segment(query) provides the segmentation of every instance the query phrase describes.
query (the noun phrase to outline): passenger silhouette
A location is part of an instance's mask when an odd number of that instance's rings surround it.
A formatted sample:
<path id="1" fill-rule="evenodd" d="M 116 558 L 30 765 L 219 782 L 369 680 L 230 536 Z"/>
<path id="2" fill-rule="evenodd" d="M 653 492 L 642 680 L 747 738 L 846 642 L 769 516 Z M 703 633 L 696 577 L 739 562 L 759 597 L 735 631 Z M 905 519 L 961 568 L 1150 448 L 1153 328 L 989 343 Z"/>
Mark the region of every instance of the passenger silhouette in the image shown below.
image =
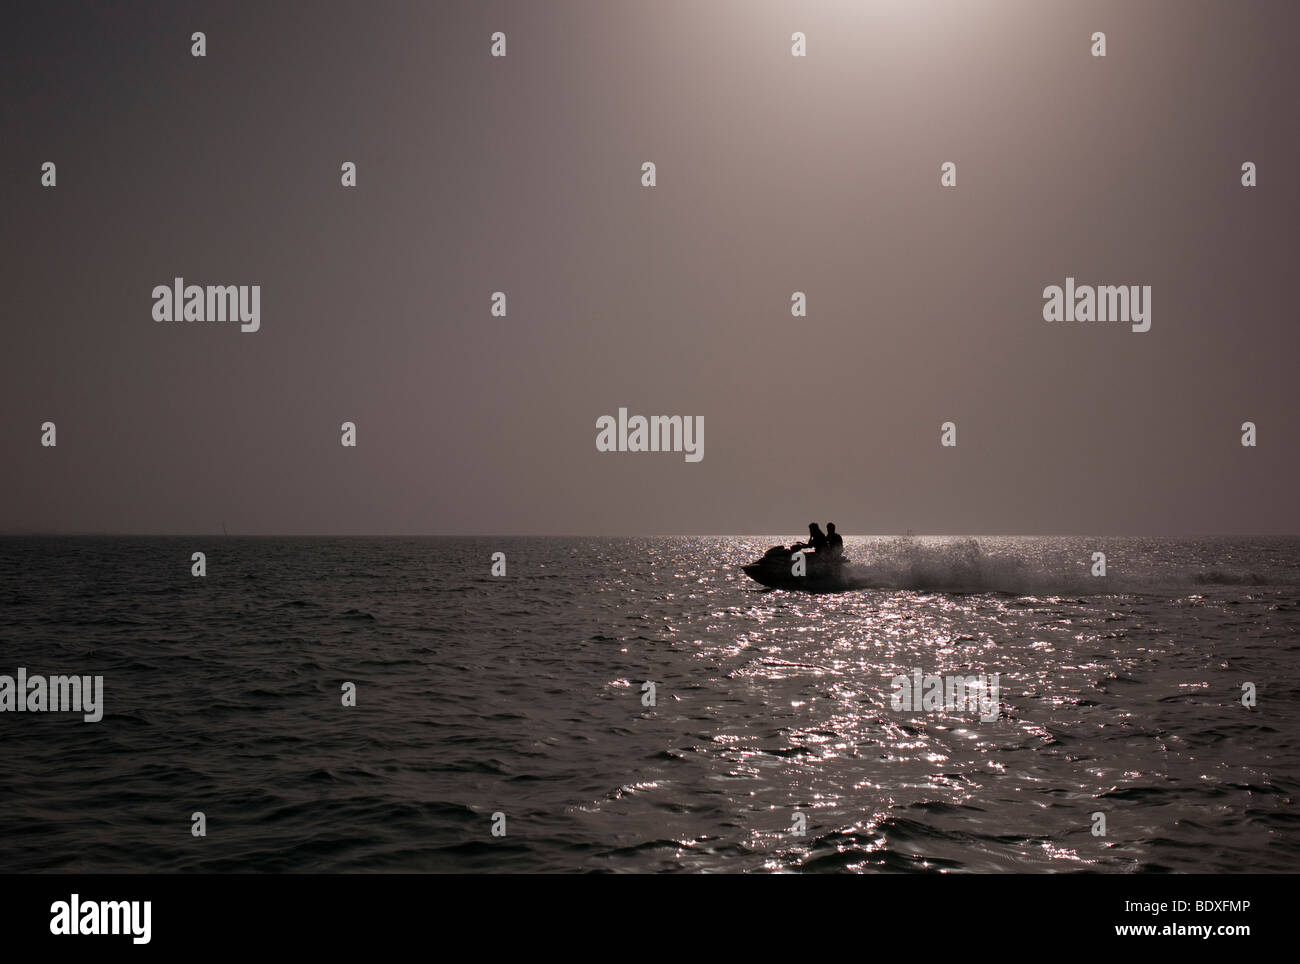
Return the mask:
<path id="1" fill-rule="evenodd" d="M 823 553 L 827 552 L 829 544 L 827 536 L 822 531 L 817 523 L 809 523 L 809 544 L 816 553 Z"/>
<path id="2" fill-rule="evenodd" d="M 842 537 L 836 531 L 835 523 L 827 522 L 827 528 L 828 550 L 832 557 L 839 557 L 843 555 L 844 550 Z"/>

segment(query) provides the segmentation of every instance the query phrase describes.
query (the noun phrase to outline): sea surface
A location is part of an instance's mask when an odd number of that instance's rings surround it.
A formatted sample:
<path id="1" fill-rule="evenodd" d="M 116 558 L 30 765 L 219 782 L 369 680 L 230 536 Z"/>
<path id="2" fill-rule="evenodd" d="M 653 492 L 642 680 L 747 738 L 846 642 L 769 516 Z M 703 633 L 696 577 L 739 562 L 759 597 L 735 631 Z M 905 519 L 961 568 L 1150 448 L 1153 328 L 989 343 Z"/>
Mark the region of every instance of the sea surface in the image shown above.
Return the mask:
<path id="1" fill-rule="evenodd" d="M 87 724 L 78 713 L 0 712 L 0 871 L 71 872 L 806 872 L 1296 872 L 1300 866 L 1300 539 L 847 538 L 847 551 L 872 589 L 826 596 L 762 589 L 738 568 L 783 538 L 0 538 L 0 673 L 103 675 L 104 719 Z M 999 674 L 996 719 L 959 709 L 895 710 L 893 677 L 923 674 Z M 207 577 L 191 576 L 192 552 L 206 552 Z M 1105 552 L 1107 575 L 1092 576 L 1093 552 Z M 506 554 L 506 576 L 490 575 L 495 552 Z M 356 684 L 356 706 L 342 706 L 346 682 Z M 206 837 L 191 833 L 196 811 L 206 818 Z M 1255 686 L 1257 705 L 1242 705 L 1245 683 Z"/>

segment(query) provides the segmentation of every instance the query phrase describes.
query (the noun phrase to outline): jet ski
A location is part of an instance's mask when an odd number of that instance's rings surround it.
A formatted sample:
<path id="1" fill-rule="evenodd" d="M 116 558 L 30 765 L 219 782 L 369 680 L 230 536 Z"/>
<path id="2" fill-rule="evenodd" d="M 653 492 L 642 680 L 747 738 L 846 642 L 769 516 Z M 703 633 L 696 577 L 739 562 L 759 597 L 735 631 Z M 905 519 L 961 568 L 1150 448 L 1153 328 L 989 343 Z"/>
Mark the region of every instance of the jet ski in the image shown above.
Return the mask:
<path id="1" fill-rule="evenodd" d="M 758 560 L 742 567 L 746 575 L 757 582 L 770 588 L 817 593 L 828 593 L 845 591 L 855 588 L 847 577 L 846 569 L 847 561 L 842 555 L 834 556 L 824 552 L 820 553 L 797 544 L 793 547 L 773 546 Z M 804 575 L 795 575 L 797 554 L 803 556 Z"/>

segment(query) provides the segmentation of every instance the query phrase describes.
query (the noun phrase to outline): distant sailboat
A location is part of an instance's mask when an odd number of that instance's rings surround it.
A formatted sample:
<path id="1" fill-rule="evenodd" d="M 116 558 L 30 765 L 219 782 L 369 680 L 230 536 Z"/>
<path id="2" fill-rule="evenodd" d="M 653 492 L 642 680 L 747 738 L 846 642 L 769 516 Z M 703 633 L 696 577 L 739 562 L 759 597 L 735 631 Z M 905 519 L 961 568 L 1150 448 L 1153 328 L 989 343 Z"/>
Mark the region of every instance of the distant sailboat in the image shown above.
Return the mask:
<path id="1" fill-rule="evenodd" d="M 225 525 L 223 520 L 221 524 L 222 526 L 223 536 L 227 536 L 228 538 L 228 532 Z"/>

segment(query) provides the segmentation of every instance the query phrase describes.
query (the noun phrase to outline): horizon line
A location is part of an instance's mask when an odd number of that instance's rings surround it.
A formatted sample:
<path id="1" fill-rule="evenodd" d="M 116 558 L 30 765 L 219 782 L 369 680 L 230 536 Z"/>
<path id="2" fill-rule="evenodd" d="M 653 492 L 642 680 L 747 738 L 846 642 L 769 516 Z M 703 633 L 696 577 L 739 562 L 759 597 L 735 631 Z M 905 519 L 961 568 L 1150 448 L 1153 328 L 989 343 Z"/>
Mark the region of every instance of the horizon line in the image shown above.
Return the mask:
<path id="1" fill-rule="evenodd" d="M 11 530 L 0 532 L 0 538 L 155 538 L 366 539 L 502 538 L 507 539 L 530 538 L 564 539 L 581 538 L 606 539 L 646 538 L 781 538 L 781 533 L 500 533 L 437 532 L 433 533 L 251 533 L 191 532 L 69 531 Z M 841 535 L 854 539 L 903 538 L 1084 538 L 1300 538 L 1299 532 L 1108 532 L 999 532 L 925 533 L 910 531 Z"/>

